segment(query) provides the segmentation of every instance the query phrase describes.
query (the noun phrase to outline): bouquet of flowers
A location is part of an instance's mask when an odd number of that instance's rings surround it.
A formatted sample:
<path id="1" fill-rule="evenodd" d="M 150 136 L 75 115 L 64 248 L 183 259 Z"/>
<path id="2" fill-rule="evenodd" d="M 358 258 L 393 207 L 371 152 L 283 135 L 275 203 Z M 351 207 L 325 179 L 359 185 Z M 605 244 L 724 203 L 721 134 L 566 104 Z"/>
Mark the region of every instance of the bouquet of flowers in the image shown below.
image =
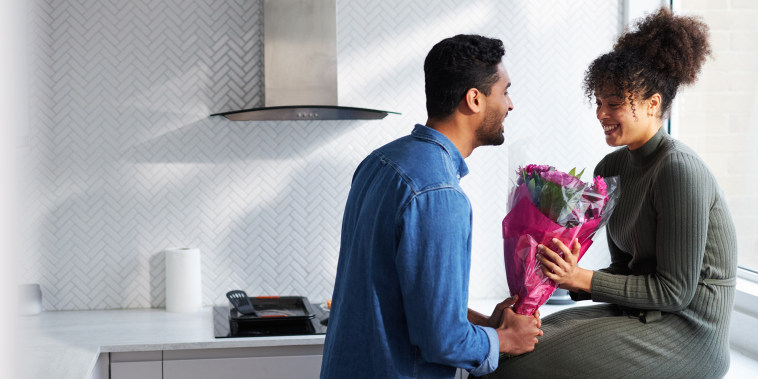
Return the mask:
<path id="1" fill-rule="evenodd" d="M 562 255 L 561 251 L 551 241 L 555 237 L 567 246 L 577 237 L 581 246 L 579 260 L 591 245 L 594 234 L 610 217 L 618 195 L 618 177 L 604 178 L 597 176 L 590 184 L 580 180 L 583 171 L 576 175 L 574 168 L 568 173 L 557 171 L 554 167 L 546 165 L 528 165 L 517 170 L 518 178 L 509 198 L 509 211 L 502 223 L 506 274 L 509 288 L 512 295 L 518 294 L 519 298 L 514 307 L 516 314 L 531 315 L 550 297 L 557 288 L 557 284 L 543 274 L 536 256 L 538 244 L 542 244 Z"/>

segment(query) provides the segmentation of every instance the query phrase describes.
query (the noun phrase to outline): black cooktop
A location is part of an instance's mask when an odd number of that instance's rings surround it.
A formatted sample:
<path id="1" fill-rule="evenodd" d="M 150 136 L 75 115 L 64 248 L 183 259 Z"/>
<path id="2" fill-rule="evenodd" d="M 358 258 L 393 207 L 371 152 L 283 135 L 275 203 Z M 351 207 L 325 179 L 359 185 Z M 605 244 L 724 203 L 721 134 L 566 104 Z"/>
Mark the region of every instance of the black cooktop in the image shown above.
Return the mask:
<path id="1" fill-rule="evenodd" d="M 322 310 L 319 305 L 310 303 L 303 297 L 301 303 L 297 313 L 279 317 L 267 315 L 261 317 L 241 315 L 230 304 L 213 306 L 214 337 L 219 338 L 253 337 L 295 335 L 308 335 L 325 334 L 329 312 Z M 295 297 L 281 297 L 285 299 L 295 299 Z"/>

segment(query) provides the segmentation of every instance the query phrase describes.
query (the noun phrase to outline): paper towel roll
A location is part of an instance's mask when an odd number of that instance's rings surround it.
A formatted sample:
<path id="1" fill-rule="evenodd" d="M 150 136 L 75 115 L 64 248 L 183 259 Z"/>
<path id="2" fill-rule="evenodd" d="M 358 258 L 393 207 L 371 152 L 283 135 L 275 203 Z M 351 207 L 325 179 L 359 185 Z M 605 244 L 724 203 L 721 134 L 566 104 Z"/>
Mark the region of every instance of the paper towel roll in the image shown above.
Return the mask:
<path id="1" fill-rule="evenodd" d="M 166 278 L 166 310 L 170 312 L 181 312 L 185 313 L 196 312 L 202 308 L 202 294 L 200 252 L 198 248 L 188 248 L 173 248 L 165 250 Z"/>

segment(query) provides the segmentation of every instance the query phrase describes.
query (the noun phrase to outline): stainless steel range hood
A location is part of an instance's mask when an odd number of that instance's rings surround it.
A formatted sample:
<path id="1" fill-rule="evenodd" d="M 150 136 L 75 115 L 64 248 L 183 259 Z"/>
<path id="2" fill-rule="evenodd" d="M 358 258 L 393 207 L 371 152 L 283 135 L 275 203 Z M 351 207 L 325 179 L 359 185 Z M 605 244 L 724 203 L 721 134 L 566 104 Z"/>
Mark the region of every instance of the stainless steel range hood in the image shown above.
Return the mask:
<path id="1" fill-rule="evenodd" d="M 393 112 L 372 109 L 338 106 L 337 81 L 336 16 L 336 0 L 264 0 L 264 37 L 265 107 L 216 113 L 210 116 L 224 116 L 233 121 L 263 120 L 313 120 L 380 119 Z"/>

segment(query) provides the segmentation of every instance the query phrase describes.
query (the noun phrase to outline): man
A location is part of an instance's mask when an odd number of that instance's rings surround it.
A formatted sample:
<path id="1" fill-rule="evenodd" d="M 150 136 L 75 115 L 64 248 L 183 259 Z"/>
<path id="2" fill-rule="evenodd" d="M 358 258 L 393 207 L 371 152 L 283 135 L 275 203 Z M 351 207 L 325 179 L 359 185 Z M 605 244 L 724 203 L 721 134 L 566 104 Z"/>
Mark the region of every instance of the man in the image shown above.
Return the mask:
<path id="1" fill-rule="evenodd" d="M 387 378 L 454 377 L 456 367 L 467 369 L 474 375 L 484 375 L 496 369 L 500 351 L 513 355 L 533 350 L 541 331 L 538 317 L 516 315 L 510 307 L 515 299 L 507 299 L 488 317 L 467 309 L 472 229 L 472 208 L 458 181 L 469 172 L 464 160 L 478 146 L 503 144 L 504 140 L 502 123 L 513 106 L 507 91 L 511 81 L 502 62 L 504 49 L 501 41 L 474 35 L 460 35 L 441 41 L 432 48 L 424 62 L 428 119 L 425 125 L 416 125 L 411 134 L 375 150 L 359 166 L 354 175 L 344 214 L 338 267 L 321 373 L 322 378 Z"/>

